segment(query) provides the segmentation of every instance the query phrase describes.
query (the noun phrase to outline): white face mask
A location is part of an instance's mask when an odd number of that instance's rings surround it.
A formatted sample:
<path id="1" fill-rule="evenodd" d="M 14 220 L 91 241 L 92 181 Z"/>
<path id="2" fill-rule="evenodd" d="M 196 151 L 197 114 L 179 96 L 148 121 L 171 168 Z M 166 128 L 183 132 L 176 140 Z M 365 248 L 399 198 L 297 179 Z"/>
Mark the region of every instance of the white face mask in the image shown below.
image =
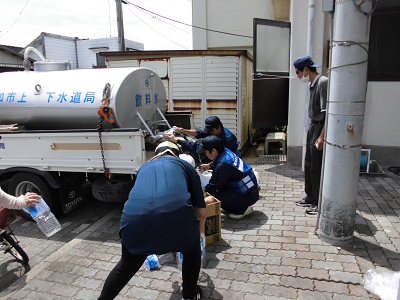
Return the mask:
<path id="1" fill-rule="evenodd" d="M 304 83 L 309 83 L 310 82 L 309 75 L 305 76 L 307 77 L 302 76 L 304 77 L 300 78 L 300 80 Z"/>

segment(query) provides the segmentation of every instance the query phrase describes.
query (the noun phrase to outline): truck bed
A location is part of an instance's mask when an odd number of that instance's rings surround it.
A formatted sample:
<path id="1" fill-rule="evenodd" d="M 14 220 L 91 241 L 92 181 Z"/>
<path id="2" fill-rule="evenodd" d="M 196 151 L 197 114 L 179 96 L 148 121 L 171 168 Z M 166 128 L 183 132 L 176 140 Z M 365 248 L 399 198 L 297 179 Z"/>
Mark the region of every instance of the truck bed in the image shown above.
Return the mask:
<path id="1" fill-rule="evenodd" d="M 45 171 L 70 172 L 101 173 L 104 171 L 98 131 L 94 129 L 76 130 L 37 130 L 33 131 L 25 130 L 0 130 L 0 171 L 9 168 L 27 167 Z M 113 129 L 102 131 L 101 135 L 103 143 L 105 162 L 107 168 L 114 174 L 135 174 L 140 167 L 147 161 L 144 138 L 144 132 L 140 129 L 133 129 Z"/>

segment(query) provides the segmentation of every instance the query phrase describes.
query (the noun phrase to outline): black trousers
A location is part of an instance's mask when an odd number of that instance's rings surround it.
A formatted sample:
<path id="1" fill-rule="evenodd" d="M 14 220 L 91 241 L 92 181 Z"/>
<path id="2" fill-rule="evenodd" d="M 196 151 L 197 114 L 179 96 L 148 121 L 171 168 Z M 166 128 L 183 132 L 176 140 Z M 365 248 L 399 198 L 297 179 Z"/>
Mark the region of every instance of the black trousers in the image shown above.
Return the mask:
<path id="1" fill-rule="evenodd" d="M 122 245 L 122 255 L 120 260 L 107 277 L 98 300 L 109 300 L 114 299 L 141 267 L 147 257 L 147 254 L 136 255 L 132 255 L 124 245 Z M 200 270 L 201 258 L 200 242 L 198 242 L 189 253 L 183 253 L 182 273 L 182 278 L 183 282 L 182 287 L 182 294 L 183 298 L 192 299 L 195 297 L 197 289 L 197 283 Z"/>
<path id="2" fill-rule="evenodd" d="M 258 190 L 251 192 L 246 195 L 242 195 L 234 191 L 228 190 L 224 190 L 217 193 L 211 195 L 215 197 L 221 202 L 221 208 L 230 213 L 241 215 L 245 212 L 248 207 L 256 203 L 259 199 L 259 194 Z"/>
<path id="3" fill-rule="evenodd" d="M 311 123 L 307 133 L 307 141 L 306 148 L 304 170 L 305 168 L 305 192 L 307 196 L 306 202 L 316 205 L 318 204 L 319 191 L 320 187 L 321 173 L 322 164 L 323 150 L 319 150 L 315 147 L 315 143 L 321 132 L 324 126 L 324 123 Z"/>

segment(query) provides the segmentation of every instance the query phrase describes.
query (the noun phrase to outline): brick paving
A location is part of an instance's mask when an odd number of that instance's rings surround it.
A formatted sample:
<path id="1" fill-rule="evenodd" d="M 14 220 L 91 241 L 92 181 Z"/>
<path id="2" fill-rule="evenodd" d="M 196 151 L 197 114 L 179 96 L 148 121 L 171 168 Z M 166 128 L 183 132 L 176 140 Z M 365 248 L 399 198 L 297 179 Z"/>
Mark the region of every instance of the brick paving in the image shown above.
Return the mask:
<path id="1" fill-rule="evenodd" d="M 253 161 L 252 165 L 259 172 L 262 198 L 254 206 L 254 213 L 242 220 L 231 220 L 222 214 L 222 241 L 207 246 L 206 264 L 200 282 L 203 289 L 203 299 L 253 300 L 266 299 L 325 299 L 344 300 L 379 299 L 364 289 L 363 280 L 366 271 L 372 268 L 400 271 L 400 177 L 387 172 L 384 176 L 360 176 L 357 203 L 356 229 L 353 243 L 340 247 L 333 246 L 322 241 L 315 234 L 316 217 L 305 214 L 304 209 L 295 205 L 295 201 L 303 197 L 303 172 L 283 164 L 258 164 Z M 48 240 L 42 236 L 34 223 L 18 219 L 17 234 L 31 259 L 29 271 L 5 255 L 1 255 L 0 265 L 0 299 L 96 299 L 109 272 L 120 258 L 120 244 L 118 238 L 118 228 L 122 206 L 93 202 L 101 213 L 91 212 L 90 207 L 80 214 L 60 220 L 64 229 Z M 166 299 L 172 300 L 181 299 L 180 288 L 181 281 L 175 262 L 169 262 L 156 271 L 141 270 L 128 284 L 116 299 L 147 299 L 151 300 Z"/>

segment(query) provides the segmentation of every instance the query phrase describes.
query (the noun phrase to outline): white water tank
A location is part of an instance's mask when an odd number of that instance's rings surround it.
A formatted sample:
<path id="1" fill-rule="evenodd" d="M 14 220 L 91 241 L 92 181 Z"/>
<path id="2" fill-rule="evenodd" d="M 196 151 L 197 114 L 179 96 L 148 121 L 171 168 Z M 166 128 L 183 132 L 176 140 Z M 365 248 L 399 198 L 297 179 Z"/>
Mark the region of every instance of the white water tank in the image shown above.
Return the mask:
<path id="1" fill-rule="evenodd" d="M 102 103 L 103 90 L 108 82 L 111 86 L 110 101 L 109 106 L 112 110 L 117 127 L 124 128 L 139 128 L 146 129 L 139 117 L 138 112 L 145 122 L 153 122 L 160 119 L 160 115 L 157 111 L 157 106 L 163 114 L 166 109 L 166 92 L 163 83 L 157 74 L 146 68 L 107 68 L 103 69 L 84 69 L 42 72 L 32 71 L 24 71 L 0 73 L 0 124 L 12 124 L 16 123 L 29 129 L 79 129 L 96 128 L 99 119 L 98 110 Z"/>

